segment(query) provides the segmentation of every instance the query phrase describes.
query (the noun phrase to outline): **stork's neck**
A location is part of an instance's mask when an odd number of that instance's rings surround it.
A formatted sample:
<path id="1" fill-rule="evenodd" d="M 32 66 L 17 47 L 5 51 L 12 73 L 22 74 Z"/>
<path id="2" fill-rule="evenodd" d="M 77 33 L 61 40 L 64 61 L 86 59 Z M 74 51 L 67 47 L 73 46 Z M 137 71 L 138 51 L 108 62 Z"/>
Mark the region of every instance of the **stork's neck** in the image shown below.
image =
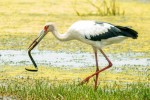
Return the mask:
<path id="1" fill-rule="evenodd" d="M 67 41 L 71 40 L 71 38 L 68 32 L 67 32 L 63 34 L 60 34 L 56 29 L 52 31 L 53 35 L 59 40 L 62 41 Z"/>

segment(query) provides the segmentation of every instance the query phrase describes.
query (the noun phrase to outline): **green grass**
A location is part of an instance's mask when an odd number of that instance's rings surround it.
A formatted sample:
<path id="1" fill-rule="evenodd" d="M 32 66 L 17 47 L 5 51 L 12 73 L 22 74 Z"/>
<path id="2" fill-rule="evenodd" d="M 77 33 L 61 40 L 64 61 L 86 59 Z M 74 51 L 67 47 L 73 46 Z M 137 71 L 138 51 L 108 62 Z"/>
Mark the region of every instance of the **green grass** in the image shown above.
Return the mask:
<path id="1" fill-rule="evenodd" d="M 99 78 L 99 86 L 97 91 L 95 93 L 94 88 L 94 79 L 90 79 L 89 83 L 82 86 L 78 86 L 78 85 L 81 81 L 83 79 L 94 72 L 95 71 L 95 67 L 83 68 L 67 68 L 43 67 L 45 66 L 39 67 L 39 72 L 29 72 L 24 70 L 25 67 L 13 67 L 11 66 L 9 67 L 5 66 L 0 69 L 0 97 L 5 98 L 13 98 L 26 100 L 26 99 L 30 100 L 34 99 L 39 100 L 47 99 L 54 100 L 92 100 L 90 99 L 98 100 L 99 98 L 105 100 L 128 100 L 126 99 L 133 100 L 149 100 L 150 98 L 149 93 L 150 95 L 150 84 L 149 79 L 150 79 L 148 70 L 141 69 L 139 66 L 132 68 L 126 68 L 127 66 L 121 69 L 125 71 L 119 72 L 115 72 L 114 69 L 116 68 L 111 68 L 111 70 L 108 70 L 102 73 L 100 73 Z M 26 67 L 30 67 L 31 66 L 26 66 Z"/>
<path id="2" fill-rule="evenodd" d="M 24 82 L 17 82 L 13 81 L 4 83 L 8 85 L 1 86 L 3 85 L 0 86 L 0 95 L 4 96 L 2 97 L 4 98 L 9 97 L 24 100 L 34 100 L 32 99 L 41 100 L 84 100 L 96 100 L 100 99 L 107 100 L 149 100 L 150 98 L 150 94 L 149 96 L 150 91 L 150 87 L 148 83 L 129 83 L 125 84 L 121 89 L 122 83 L 115 83 L 107 84 L 102 87 L 102 86 L 99 87 L 96 92 L 94 91 L 93 86 L 89 85 L 78 86 L 76 82 L 72 83 L 63 82 L 65 83 L 54 82 L 47 80 L 42 79 L 38 80 L 34 80 L 33 78 L 32 83 L 30 79 L 28 80 L 24 80 Z"/>

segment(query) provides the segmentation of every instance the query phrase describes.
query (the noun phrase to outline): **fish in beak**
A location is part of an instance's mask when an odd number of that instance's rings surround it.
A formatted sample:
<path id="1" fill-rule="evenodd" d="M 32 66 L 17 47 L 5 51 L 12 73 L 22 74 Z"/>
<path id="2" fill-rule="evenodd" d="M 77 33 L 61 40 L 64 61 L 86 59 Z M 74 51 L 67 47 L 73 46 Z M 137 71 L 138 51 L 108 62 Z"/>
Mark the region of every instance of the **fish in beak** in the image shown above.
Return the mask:
<path id="1" fill-rule="evenodd" d="M 32 71 L 34 72 L 38 71 L 38 69 L 37 65 L 34 60 L 32 56 L 31 55 L 31 50 L 33 50 L 36 46 L 44 37 L 47 33 L 48 26 L 43 27 L 45 28 L 40 32 L 39 38 L 38 36 L 30 45 L 28 49 L 28 54 L 35 68 L 35 69 L 24 68 L 28 71 Z"/>

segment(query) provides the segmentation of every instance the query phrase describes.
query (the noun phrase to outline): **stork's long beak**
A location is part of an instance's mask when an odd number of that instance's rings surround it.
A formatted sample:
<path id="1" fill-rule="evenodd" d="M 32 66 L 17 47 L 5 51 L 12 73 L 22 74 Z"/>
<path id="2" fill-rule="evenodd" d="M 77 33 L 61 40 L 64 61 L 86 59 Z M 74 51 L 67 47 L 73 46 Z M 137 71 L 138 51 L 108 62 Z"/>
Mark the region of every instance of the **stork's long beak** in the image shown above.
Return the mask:
<path id="1" fill-rule="evenodd" d="M 28 71 L 35 71 L 33 72 L 38 71 L 38 69 L 37 65 L 34 60 L 32 56 L 31 55 L 31 50 L 35 48 L 35 47 L 44 37 L 47 33 L 47 31 L 46 33 L 43 29 L 40 33 L 40 36 L 35 39 L 32 43 L 32 45 L 31 43 L 28 49 L 28 54 L 35 68 L 35 69 L 24 68 Z"/>

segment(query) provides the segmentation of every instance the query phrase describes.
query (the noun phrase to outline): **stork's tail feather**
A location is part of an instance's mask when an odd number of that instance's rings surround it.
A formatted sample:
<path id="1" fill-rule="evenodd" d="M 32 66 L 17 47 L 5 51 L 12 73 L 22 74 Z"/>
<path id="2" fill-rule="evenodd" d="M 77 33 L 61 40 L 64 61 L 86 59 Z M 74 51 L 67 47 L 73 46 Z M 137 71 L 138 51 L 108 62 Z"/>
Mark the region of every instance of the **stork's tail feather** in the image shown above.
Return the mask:
<path id="1" fill-rule="evenodd" d="M 134 30 L 128 27 L 118 26 L 114 26 L 120 29 L 123 34 L 124 35 L 128 37 L 130 37 L 134 39 L 137 39 L 138 35 L 138 33 Z"/>

